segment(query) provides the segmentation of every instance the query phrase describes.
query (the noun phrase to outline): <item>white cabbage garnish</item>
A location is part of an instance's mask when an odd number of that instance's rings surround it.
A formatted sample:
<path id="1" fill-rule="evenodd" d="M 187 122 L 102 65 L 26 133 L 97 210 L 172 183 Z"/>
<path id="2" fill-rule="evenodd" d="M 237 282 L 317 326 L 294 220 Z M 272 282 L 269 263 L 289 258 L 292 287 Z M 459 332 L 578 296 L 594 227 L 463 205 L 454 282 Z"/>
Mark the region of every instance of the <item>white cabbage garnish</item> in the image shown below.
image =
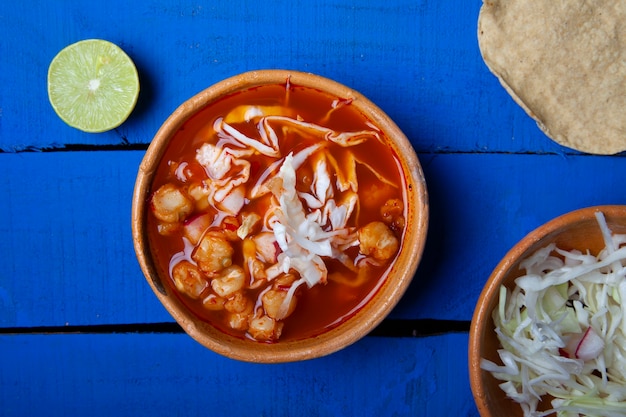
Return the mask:
<path id="1" fill-rule="evenodd" d="M 296 192 L 296 175 L 292 163 L 293 156 L 289 153 L 281 166 L 278 177 L 282 179 L 281 189 L 276 193 L 281 209 L 276 213 L 277 221 L 273 226 L 276 239 L 282 251 L 279 257 L 279 262 L 283 267 L 285 274 L 291 268 L 295 269 L 306 281 L 309 287 L 326 281 L 327 270 L 321 256 L 333 256 L 332 248 L 330 239 L 319 224 L 307 216 L 303 206 Z"/>
<path id="2" fill-rule="evenodd" d="M 245 159 L 238 157 L 237 158 L 230 148 L 217 146 L 209 143 L 204 143 L 198 150 L 196 154 L 196 160 L 202 165 L 210 180 L 205 185 L 209 192 L 209 201 L 213 203 L 218 208 L 226 210 L 232 214 L 236 214 L 243 205 L 244 201 L 240 186 L 248 182 L 250 175 L 250 163 Z"/>
<path id="3" fill-rule="evenodd" d="M 522 262 L 519 266 L 527 273 L 518 278 L 514 290 L 501 287 L 499 304 L 492 314 L 502 348 L 498 352 L 502 365 L 483 359 L 480 366 L 504 382 L 499 385 L 507 396 L 520 404 L 525 416 L 532 417 L 552 415 L 569 416 L 579 415 L 626 416 L 626 276 L 626 246 L 621 246 L 626 240 L 625 235 L 612 235 L 601 212 L 597 212 L 596 217 L 604 238 L 605 248 L 596 256 L 575 251 L 559 250 L 553 243 L 539 250 Z M 551 410 L 536 411 L 539 404 L 544 397 L 552 397 Z"/>
<path id="4" fill-rule="evenodd" d="M 332 129 L 315 124 L 283 116 L 268 116 L 262 118 L 259 124 L 259 130 L 265 131 L 265 134 L 270 135 L 274 132 L 273 124 L 277 122 L 281 128 L 286 127 L 291 128 L 291 131 L 300 133 L 301 135 L 308 136 L 322 140 L 333 142 L 343 147 L 347 147 L 357 145 L 369 139 L 374 139 L 379 140 L 380 138 L 378 133 L 372 130 L 368 130 L 348 132 L 338 132 Z"/>
<path id="5" fill-rule="evenodd" d="M 280 310 L 286 315 L 297 288 L 305 284 L 310 287 L 327 282 L 328 272 L 324 258 L 335 258 L 351 269 L 357 261 L 351 259 L 342 251 L 359 244 L 355 227 L 348 227 L 348 221 L 359 207 L 357 169 L 357 163 L 370 170 L 384 184 L 391 184 L 383 175 L 355 158 L 353 152 L 346 152 L 339 162 L 329 151 L 330 142 L 345 147 L 357 145 L 369 139 L 380 140 L 378 130 L 368 130 L 349 132 L 338 132 L 320 125 L 309 123 L 284 112 L 278 112 L 271 106 L 240 106 L 222 118 L 216 120 L 213 125 L 217 139 L 216 143 L 205 143 L 197 150 L 196 159 L 204 168 L 208 178 L 202 185 L 211 206 L 231 214 L 238 214 L 247 203 L 273 193 L 275 203 L 269 208 L 262 222 L 265 228 L 271 232 L 281 252 L 275 257 L 276 263 L 265 270 L 269 282 L 283 274 L 294 271 L 300 276 L 290 287 Z M 309 139 L 318 139 L 315 143 L 286 156 L 281 155 L 278 133 L 287 132 Z M 306 164 L 313 169 L 313 178 L 310 189 L 304 193 L 296 190 L 296 171 Z M 255 183 L 250 183 L 251 167 L 248 157 L 255 154 L 262 154 L 273 160 L 256 178 Z M 247 123 L 249 128 L 257 129 L 252 138 L 236 128 L 240 123 Z M 237 232 L 243 236 L 249 236 L 250 224 L 244 224 Z"/>
<path id="6" fill-rule="evenodd" d="M 213 179 L 222 179 L 232 168 L 233 157 L 225 150 L 228 148 L 219 147 L 210 143 L 204 143 L 198 150 L 196 154 L 196 159 L 204 168 L 208 176 Z"/>
<path id="7" fill-rule="evenodd" d="M 280 156 L 280 150 L 278 146 L 278 138 L 274 135 L 261 135 L 261 140 L 257 140 L 249 137 L 225 122 L 222 122 L 220 128 L 226 133 L 241 143 L 254 149 L 262 154 L 272 157 L 276 157 Z"/>
<path id="8" fill-rule="evenodd" d="M 260 176 L 256 183 L 252 188 L 249 194 L 249 199 L 256 199 L 270 192 L 268 187 L 268 183 L 278 171 L 284 159 L 279 159 L 270 164 Z M 306 148 L 293 155 L 292 164 L 295 171 L 313 154 L 322 148 L 323 148 L 324 144 L 320 142 Z"/>

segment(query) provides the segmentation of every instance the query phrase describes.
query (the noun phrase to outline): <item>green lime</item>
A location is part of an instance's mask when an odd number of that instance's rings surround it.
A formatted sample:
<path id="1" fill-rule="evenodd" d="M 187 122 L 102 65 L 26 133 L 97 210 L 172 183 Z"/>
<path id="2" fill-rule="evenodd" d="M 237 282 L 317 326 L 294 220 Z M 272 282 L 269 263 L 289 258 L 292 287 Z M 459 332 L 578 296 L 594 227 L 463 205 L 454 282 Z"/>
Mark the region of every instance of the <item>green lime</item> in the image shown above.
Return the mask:
<path id="1" fill-rule="evenodd" d="M 113 43 L 98 39 L 89 39 L 72 44 L 60 51 L 53 59 L 48 70 L 48 94 L 52 106 L 60 118 L 68 125 L 87 132 L 103 132 L 117 127 L 127 119 L 135 106 L 139 92 L 139 81 L 137 71 L 133 62 L 123 50 Z"/>

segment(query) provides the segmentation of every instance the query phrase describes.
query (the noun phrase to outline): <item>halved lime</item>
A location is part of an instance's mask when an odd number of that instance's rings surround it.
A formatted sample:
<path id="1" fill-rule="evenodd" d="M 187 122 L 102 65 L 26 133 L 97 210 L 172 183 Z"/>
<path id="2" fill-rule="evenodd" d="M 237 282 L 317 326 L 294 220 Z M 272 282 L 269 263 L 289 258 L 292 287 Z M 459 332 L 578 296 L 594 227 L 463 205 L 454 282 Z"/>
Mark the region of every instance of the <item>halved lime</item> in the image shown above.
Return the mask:
<path id="1" fill-rule="evenodd" d="M 88 132 L 103 132 L 117 127 L 126 120 L 134 108 L 139 94 L 139 80 L 135 64 L 120 47 L 108 41 L 97 39 L 88 39 L 69 45 L 58 53 L 51 62 L 48 72 L 48 95 L 53 108 L 61 119 L 70 126 Z"/>

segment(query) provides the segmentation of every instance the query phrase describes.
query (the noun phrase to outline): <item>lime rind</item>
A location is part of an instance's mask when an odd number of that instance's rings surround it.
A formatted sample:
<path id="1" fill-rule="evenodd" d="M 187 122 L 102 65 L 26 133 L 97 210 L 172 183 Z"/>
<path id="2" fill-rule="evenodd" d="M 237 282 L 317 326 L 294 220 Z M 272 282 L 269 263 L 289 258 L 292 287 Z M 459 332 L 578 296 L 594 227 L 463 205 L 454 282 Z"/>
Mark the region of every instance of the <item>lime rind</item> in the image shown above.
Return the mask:
<path id="1" fill-rule="evenodd" d="M 126 120 L 136 105 L 139 92 L 139 82 L 137 70 L 132 60 L 120 47 L 108 41 L 97 39 L 88 39 L 70 45 L 59 52 L 51 62 L 48 72 L 48 93 L 51 105 L 59 117 L 67 124 L 83 131 L 95 133 L 102 132 L 116 128 Z"/>

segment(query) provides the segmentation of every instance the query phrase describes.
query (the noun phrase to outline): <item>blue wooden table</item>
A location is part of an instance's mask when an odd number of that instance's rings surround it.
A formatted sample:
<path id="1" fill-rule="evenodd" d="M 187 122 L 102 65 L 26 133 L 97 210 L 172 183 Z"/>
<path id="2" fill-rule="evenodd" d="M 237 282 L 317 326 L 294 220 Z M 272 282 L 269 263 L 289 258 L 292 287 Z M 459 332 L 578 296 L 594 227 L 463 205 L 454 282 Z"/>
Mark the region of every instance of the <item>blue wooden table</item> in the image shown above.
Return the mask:
<path id="1" fill-rule="evenodd" d="M 467 345 L 469 324 L 478 295 L 496 263 L 514 243 L 543 222 L 571 210 L 595 204 L 626 204 L 622 179 L 626 174 L 624 157 L 583 155 L 551 142 L 504 91 L 482 62 L 475 35 L 480 0 L 409 1 L 337 0 L 303 2 L 215 1 L 25 1 L 0 3 L 0 414 L 8 416 L 46 415 L 261 416 L 477 416 L 467 373 Z M 366 95 L 388 113 L 409 137 L 423 166 L 430 194 L 431 220 L 425 256 L 406 295 L 379 329 L 347 349 L 319 359 L 294 364 L 258 365 L 232 361 L 206 350 L 182 332 L 153 295 L 137 264 L 130 232 L 131 196 L 138 165 L 160 124 L 181 102 L 217 81 L 247 70 L 281 68 L 312 72 L 332 78 Z M 124 125 L 108 133 L 88 134 L 68 127 L 55 114 L 47 99 L 46 80 L 48 65 L 57 52 L 69 44 L 85 38 L 104 38 L 121 46 L 137 64 L 142 88 L 136 109 Z"/>

